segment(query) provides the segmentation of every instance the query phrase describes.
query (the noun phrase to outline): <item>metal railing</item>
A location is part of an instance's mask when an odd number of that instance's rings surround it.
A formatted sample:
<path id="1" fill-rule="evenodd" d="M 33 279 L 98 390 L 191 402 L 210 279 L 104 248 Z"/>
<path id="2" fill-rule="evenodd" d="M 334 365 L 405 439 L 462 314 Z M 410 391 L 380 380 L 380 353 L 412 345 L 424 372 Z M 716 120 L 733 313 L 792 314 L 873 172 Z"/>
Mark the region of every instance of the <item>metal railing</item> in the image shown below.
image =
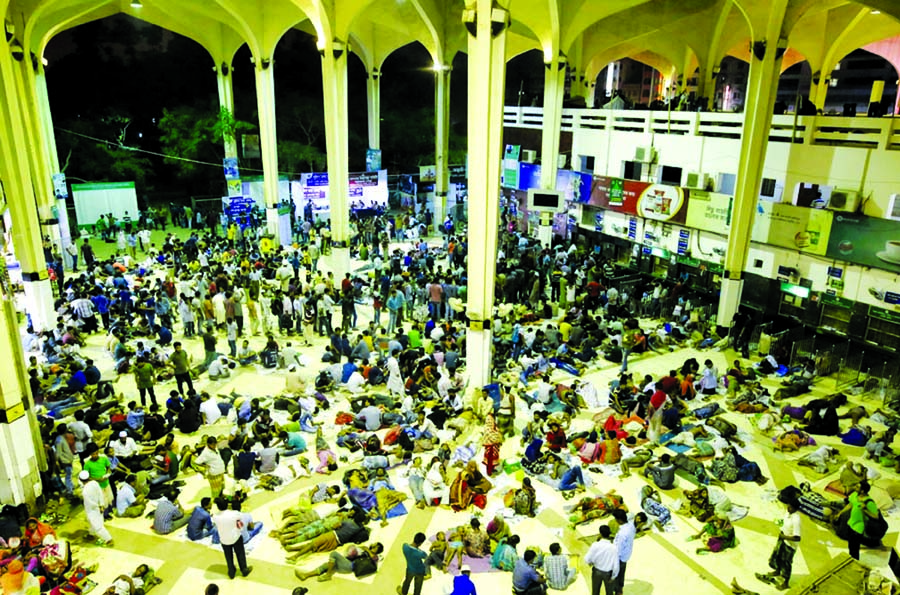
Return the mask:
<path id="1" fill-rule="evenodd" d="M 738 139 L 741 134 L 744 115 L 740 113 L 625 110 L 612 110 L 593 108 L 567 108 L 562 110 L 561 127 L 563 131 L 611 129 L 617 131 L 694 136 L 707 136 Z M 824 116 L 800 116 L 795 118 L 793 114 L 772 116 L 769 141 L 886 150 L 900 150 L 900 126 L 895 126 L 896 118 L 883 118 Z M 544 108 L 507 106 L 504 109 L 504 127 L 542 129 Z"/>

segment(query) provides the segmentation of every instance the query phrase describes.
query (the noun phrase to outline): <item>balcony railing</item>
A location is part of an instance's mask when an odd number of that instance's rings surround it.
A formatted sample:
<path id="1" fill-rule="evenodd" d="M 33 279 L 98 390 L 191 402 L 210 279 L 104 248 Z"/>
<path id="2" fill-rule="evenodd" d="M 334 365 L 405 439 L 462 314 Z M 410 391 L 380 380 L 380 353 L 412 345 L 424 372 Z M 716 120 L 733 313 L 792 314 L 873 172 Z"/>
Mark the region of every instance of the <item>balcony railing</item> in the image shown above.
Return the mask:
<path id="1" fill-rule="evenodd" d="M 743 113 L 646 111 L 591 109 L 563 109 L 561 121 L 561 131 L 595 130 L 716 137 L 739 139 L 742 131 Z M 895 127 L 896 118 L 813 116 L 775 115 L 770 130 L 770 141 L 887 150 L 900 150 L 900 126 Z M 543 121 L 543 109 L 538 107 L 524 107 L 506 106 L 504 112 L 504 125 L 508 127 L 541 129 Z"/>

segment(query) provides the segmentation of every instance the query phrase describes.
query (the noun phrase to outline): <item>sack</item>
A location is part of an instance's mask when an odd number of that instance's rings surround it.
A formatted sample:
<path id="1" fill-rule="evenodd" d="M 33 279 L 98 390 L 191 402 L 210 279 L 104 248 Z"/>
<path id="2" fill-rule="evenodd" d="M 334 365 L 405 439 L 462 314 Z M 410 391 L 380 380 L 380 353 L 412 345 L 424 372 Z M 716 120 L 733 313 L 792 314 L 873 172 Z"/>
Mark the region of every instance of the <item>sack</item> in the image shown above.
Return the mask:
<path id="1" fill-rule="evenodd" d="M 353 572 L 356 577 L 362 577 L 374 574 L 377 570 L 377 566 L 375 561 L 367 553 L 353 560 L 352 564 Z"/>

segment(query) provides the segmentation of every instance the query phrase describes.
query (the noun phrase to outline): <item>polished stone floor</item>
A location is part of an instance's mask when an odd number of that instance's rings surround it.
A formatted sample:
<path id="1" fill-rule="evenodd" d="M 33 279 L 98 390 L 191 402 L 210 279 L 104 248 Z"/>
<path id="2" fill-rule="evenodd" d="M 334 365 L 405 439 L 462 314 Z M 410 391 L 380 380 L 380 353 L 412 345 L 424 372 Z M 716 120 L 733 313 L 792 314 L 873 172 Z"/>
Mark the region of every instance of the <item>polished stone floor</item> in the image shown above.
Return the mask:
<path id="1" fill-rule="evenodd" d="M 757 462 L 771 481 L 762 487 L 746 482 L 726 486 L 731 501 L 751 508 L 748 516 L 736 524 L 739 546 L 721 553 L 703 556 L 693 553 L 698 543 L 686 539 L 701 528 L 698 522 L 675 514 L 676 533 L 649 533 L 636 542 L 625 586 L 627 595 L 681 593 L 704 594 L 731 593 L 730 584 L 735 577 L 744 587 L 760 593 L 775 593 L 774 589 L 755 580 L 752 573 L 767 570 L 766 563 L 779 529 L 772 521 L 782 517 L 784 511 L 775 499 L 778 488 L 808 480 L 820 489 L 837 477 L 837 472 L 821 478 L 792 463 L 799 455 L 774 452 L 769 438 L 751 430 L 748 417 L 737 414 L 727 414 L 749 438 L 744 456 Z M 163 581 L 156 594 L 200 594 L 209 582 L 218 583 L 224 595 L 274 595 L 288 593 L 299 584 L 276 539 L 261 535 L 248 555 L 254 570 L 250 577 L 228 581 L 222 551 L 212 547 L 191 543 L 180 537 L 153 535 L 147 519 L 117 519 L 107 523 L 115 540 L 114 548 L 98 548 L 83 541 L 87 525 L 80 513 L 61 530 L 76 541 L 76 560 L 101 563 L 95 579 L 103 590 L 120 573 L 129 572 L 142 561 L 155 567 Z M 469 521 L 469 516 L 441 508 L 422 510 L 409 506 L 410 514 L 392 519 L 387 527 L 372 526 L 372 538 L 385 544 L 385 556 L 376 575 L 361 579 L 337 574 L 331 582 L 305 581 L 311 593 L 319 595 L 359 592 L 360 588 L 373 595 L 392 594 L 403 577 L 405 567 L 400 546 L 419 530 L 429 535 Z M 522 538 L 521 552 L 526 545 L 546 546 L 558 540 L 567 553 L 582 555 L 597 532 L 598 521 L 572 530 L 566 527 L 566 502 L 550 487 L 535 481 L 542 507 L 537 518 L 516 521 L 512 530 Z M 846 544 L 827 529 L 803 517 L 801 547 L 795 559 L 793 585 L 801 586 L 827 567 L 832 558 L 846 551 Z M 239 393 L 263 396 L 276 394 L 284 388 L 284 372 L 262 373 L 247 367 L 226 382 L 210 382 L 204 374 L 194 387 L 214 393 Z M 322 478 L 298 478 L 276 492 L 255 492 L 244 509 L 271 527 L 284 508 L 295 504 L 298 494 Z M 711 358 L 722 372 L 735 357 L 733 352 L 685 350 L 660 355 L 652 354 L 634 358 L 631 367 L 637 378 L 647 373 L 658 377 L 690 357 Z M 638 492 L 646 481 L 635 474 L 623 479 L 591 474 L 594 484 L 588 492 L 616 490 L 633 512 L 639 510 Z M 506 572 L 474 573 L 473 578 L 480 594 L 510 593 L 511 576 Z M 194 472 L 183 478 L 187 483 L 180 498 L 188 511 L 209 490 L 205 480 Z M 863 550 L 861 561 L 886 570 L 889 551 L 896 541 L 896 526 L 891 527 L 882 550 Z M 502 504 L 500 496 L 517 479 L 502 475 L 496 482 L 483 517 L 489 518 Z M 102 337 L 94 336 L 85 351 L 94 356 L 106 376 L 111 376 L 111 357 L 102 350 Z M 608 364 L 592 370 L 585 376 L 603 392 L 618 368 Z M 437 571 L 422 590 L 426 595 L 448 593 L 451 576 Z M 311 379 L 321 366 L 317 362 L 324 339 L 317 339 L 314 347 L 303 349 L 313 363 L 302 372 Z M 229 429 L 225 422 L 191 436 L 178 436 L 178 445 L 198 443 L 202 434 L 225 434 Z M 580 564 L 580 576 L 567 592 L 581 594 L 590 592 L 590 571 Z M 116 381 L 116 388 L 128 401 L 136 397 L 132 376 L 125 376 Z M 682 487 L 694 487 L 680 478 L 675 488 L 663 494 L 664 502 L 670 506 L 678 500 Z M 518 457 L 520 448 L 518 438 L 503 445 L 501 457 Z M 202 358 L 202 342 L 197 339 L 184 341 L 195 358 Z M 826 394 L 834 388 L 832 379 L 819 380 L 813 394 Z M 336 406 L 327 413 L 326 435 L 333 436 Z M 588 427 L 591 412 L 583 412 L 573 424 L 574 429 Z M 327 558 L 322 554 L 307 558 L 300 567 L 312 568 Z M 850 459 L 861 459 L 861 448 L 841 447 Z M 553 381 L 571 382 L 572 376 L 556 370 Z M 360 306 L 360 322 L 369 320 L 371 308 Z M 395 469 L 390 475 L 397 487 L 406 485 Z M 171 383 L 158 386 L 157 395 L 164 395 L 175 386 Z M 261 348 L 265 340 L 258 336 L 250 337 L 252 347 Z M 873 409 L 879 405 L 874 396 L 861 401 Z M 463 438 L 479 435 L 479 428 L 469 428 Z M 520 428 L 527 419 L 520 413 L 516 423 Z M 228 349 L 223 336 L 219 340 L 219 350 Z M 886 477 L 896 479 L 893 472 L 878 469 Z M 341 469 L 328 479 L 339 482 Z M 327 256 L 319 265 L 328 268 Z M 822 443 L 838 443 L 833 438 Z M 892 526 L 896 518 L 888 515 Z M 772 390 L 777 384 L 767 381 Z"/>

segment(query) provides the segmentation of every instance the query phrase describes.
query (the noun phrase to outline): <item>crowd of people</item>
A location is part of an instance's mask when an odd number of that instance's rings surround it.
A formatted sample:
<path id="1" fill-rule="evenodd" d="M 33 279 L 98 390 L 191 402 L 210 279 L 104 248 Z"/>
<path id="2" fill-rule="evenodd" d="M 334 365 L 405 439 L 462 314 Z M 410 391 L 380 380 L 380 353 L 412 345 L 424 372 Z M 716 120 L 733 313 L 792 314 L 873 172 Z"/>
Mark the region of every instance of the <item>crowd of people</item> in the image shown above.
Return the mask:
<path id="1" fill-rule="evenodd" d="M 397 592 L 419 594 L 433 570 L 453 574 L 453 594 L 475 593 L 472 564 L 509 573 L 514 594 L 534 595 L 571 586 L 580 569 L 589 569 L 593 593 L 622 594 L 636 536 L 672 526 L 674 513 L 699 523 L 698 554 L 714 554 L 736 547 L 738 508 L 727 496 L 727 483 L 769 481 L 747 447 L 744 417 L 772 437 L 774 447 L 790 452 L 815 443 L 811 436 L 838 436 L 882 463 L 897 466 L 891 447 L 899 418 L 889 412 L 850 407 L 842 394 L 797 402 L 816 380 L 814 360 L 779 378 L 781 364 L 772 356 L 751 367 L 738 359 L 722 374 L 713 361 L 712 349 L 744 351 L 749 318 L 739 316 L 730 332 L 721 335 L 684 278 L 621 284 L 618 265 L 577 244 L 543 247 L 516 231 L 514 218 L 504 211 L 496 278 L 492 341 L 493 384 L 472 387 L 467 380 L 465 316 L 467 261 L 465 232 L 449 216 L 430 237 L 431 215 L 377 213 L 352 220 L 350 248 L 358 266 L 339 274 L 322 266 L 332 244 L 326 223 L 307 217 L 298 218 L 293 245 L 279 246 L 253 215 L 211 222 L 201 231 L 186 207 L 178 218 L 187 231 L 164 233 L 158 245 L 145 232 L 159 223 L 159 212 L 140 214 L 137 222 L 104 219 L 101 239 L 124 238 L 108 257 L 97 257 L 91 238 L 78 243 L 83 268 L 58 274 L 57 324 L 47 329 L 28 328 L 24 341 L 31 392 L 49 464 L 42 477 L 45 493 L 82 502 L 90 533 L 98 546 L 111 546 L 110 519 L 151 515 L 157 535 L 181 534 L 222 547 L 229 578 L 250 573 L 244 546 L 265 533 L 252 514 L 252 492 L 303 480 L 297 504 L 281 512 L 281 523 L 267 532 L 282 545 L 287 561 L 303 566 L 308 555 L 329 553 L 320 566 L 296 568 L 298 581 L 350 573 L 360 578 L 378 572 L 386 547 L 372 535 L 411 509 L 445 508 L 461 513 L 459 522 L 431 535 L 417 531 L 402 548 L 407 568 Z M 853 556 L 882 538 L 887 525 L 870 495 L 866 470 L 850 464 L 841 477 L 847 505 L 804 486 L 779 486 L 786 511 L 767 571 L 756 577 L 784 589 L 790 584 L 792 559 L 801 538 L 799 513 L 833 525 Z M 32 518 L 7 537 L 6 578 L 20 572 L 58 588 L 86 570 L 67 563 L 59 573 L 46 566 L 42 548 L 59 547 L 53 527 Z M 544 484 L 563 496 L 569 531 L 601 519 L 596 542 L 583 552 L 564 553 L 560 543 L 526 545 L 514 525 L 560 503 L 542 502 L 535 484 Z M 284 377 L 284 389 L 273 394 L 222 392 L 220 386 L 246 375 Z M 837 449 L 823 445 L 800 463 L 823 475 L 841 464 Z M 634 474 L 646 480 L 638 500 L 629 505 L 609 481 Z M 642 353 L 666 353 L 690 348 L 680 367 L 652 372 L 654 359 L 636 360 Z M 203 475 L 209 490 L 192 506 L 181 503 L 180 489 L 192 474 Z M 155 584 L 151 569 L 137 570 L 117 592 L 136 593 Z M 608 388 L 588 379 L 603 368 L 619 368 Z M 671 510 L 662 494 L 678 488 L 684 492 L 680 509 Z M 887 429 L 874 433 L 864 419 L 880 422 Z M 498 511 L 484 523 L 481 510 Z"/>

